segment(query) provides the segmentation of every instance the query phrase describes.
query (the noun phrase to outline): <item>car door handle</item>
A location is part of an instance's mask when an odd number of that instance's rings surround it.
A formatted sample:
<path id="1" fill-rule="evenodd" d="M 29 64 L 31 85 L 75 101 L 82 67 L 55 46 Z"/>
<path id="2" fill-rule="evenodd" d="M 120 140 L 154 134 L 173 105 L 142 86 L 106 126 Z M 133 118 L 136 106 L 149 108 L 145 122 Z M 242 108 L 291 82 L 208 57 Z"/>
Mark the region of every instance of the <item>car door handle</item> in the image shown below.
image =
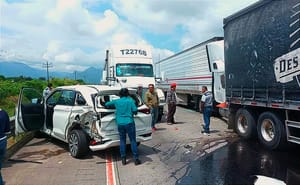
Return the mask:
<path id="1" fill-rule="evenodd" d="M 71 110 L 71 108 L 69 107 L 65 107 L 57 109 L 58 110 L 64 112 L 70 112 Z"/>

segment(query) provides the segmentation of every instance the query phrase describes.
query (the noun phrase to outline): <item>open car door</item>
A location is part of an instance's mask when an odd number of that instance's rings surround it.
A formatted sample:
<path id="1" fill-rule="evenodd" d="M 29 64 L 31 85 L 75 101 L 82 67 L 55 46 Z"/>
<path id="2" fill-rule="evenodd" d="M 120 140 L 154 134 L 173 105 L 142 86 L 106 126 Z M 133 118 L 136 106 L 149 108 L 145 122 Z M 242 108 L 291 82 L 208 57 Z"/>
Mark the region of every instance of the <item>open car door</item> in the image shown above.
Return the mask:
<path id="1" fill-rule="evenodd" d="M 42 95 L 36 89 L 23 87 L 20 92 L 17 105 L 15 117 L 15 131 L 16 135 L 20 133 L 28 131 L 39 130 L 43 128 L 44 122 L 44 103 Z"/>

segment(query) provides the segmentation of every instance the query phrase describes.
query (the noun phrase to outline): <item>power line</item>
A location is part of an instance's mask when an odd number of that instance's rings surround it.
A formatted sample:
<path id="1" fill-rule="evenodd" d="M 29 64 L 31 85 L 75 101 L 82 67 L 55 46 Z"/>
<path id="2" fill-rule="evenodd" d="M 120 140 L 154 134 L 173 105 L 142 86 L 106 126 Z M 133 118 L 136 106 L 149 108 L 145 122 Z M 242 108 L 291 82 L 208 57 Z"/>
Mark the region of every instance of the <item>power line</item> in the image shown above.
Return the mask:
<path id="1" fill-rule="evenodd" d="M 47 81 L 49 85 L 49 68 L 53 67 L 52 63 L 49 63 L 47 60 L 45 64 L 44 62 L 42 65 L 43 68 L 46 68 L 47 72 Z"/>

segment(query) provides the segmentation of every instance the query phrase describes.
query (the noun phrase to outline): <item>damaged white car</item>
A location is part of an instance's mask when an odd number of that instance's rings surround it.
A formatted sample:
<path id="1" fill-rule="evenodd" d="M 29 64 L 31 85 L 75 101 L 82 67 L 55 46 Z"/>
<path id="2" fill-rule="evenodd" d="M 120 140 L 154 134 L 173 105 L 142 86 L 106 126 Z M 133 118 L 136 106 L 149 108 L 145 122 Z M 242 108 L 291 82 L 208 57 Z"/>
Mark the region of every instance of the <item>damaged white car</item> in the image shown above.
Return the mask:
<path id="1" fill-rule="evenodd" d="M 119 138 L 117 126 L 115 120 L 115 109 L 107 108 L 104 107 L 105 102 L 119 98 L 118 94 L 120 89 L 113 87 L 101 85 L 75 85 L 73 86 L 64 86 L 55 88 L 45 99 L 35 89 L 29 88 L 22 88 L 19 98 L 16 110 L 16 134 L 28 131 L 38 130 L 60 140 L 68 143 L 70 152 L 73 157 L 78 158 L 85 156 L 89 149 L 93 151 L 103 150 L 115 146 L 119 146 Z M 133 89 L 129 89 L 130 95 L 135 102 L 138 108 L 138 114 L 134 116 L 136 128 L 136 138 L 138 143 L 150 140 L 152 138 L 151 133 L 151 116 L 150 111 Z"/>

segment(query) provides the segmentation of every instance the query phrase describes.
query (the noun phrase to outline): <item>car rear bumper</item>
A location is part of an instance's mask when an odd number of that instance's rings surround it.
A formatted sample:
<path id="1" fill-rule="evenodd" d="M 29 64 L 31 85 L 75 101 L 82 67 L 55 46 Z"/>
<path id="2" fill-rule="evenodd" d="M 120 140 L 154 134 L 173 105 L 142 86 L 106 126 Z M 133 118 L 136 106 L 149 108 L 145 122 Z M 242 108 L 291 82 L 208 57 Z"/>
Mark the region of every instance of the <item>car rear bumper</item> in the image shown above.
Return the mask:
<path id="1" fill-rule="evenodd" d="M 102 144 L 90 145 L 89 147 L 91 151 L 105 150 L 105 149 L 120 145 L 120 141 L 119 139 L 117 140 L 108 141 Z M 144 136 L 137 136 L 136 138 L 136 142 L 143 142 L 148 141 L 152 139 L 152 136 L 151 135 L 146 137 Z M 127 136 L 127 143 L 131 143 L 130 142 L 128 138 Z"/>

